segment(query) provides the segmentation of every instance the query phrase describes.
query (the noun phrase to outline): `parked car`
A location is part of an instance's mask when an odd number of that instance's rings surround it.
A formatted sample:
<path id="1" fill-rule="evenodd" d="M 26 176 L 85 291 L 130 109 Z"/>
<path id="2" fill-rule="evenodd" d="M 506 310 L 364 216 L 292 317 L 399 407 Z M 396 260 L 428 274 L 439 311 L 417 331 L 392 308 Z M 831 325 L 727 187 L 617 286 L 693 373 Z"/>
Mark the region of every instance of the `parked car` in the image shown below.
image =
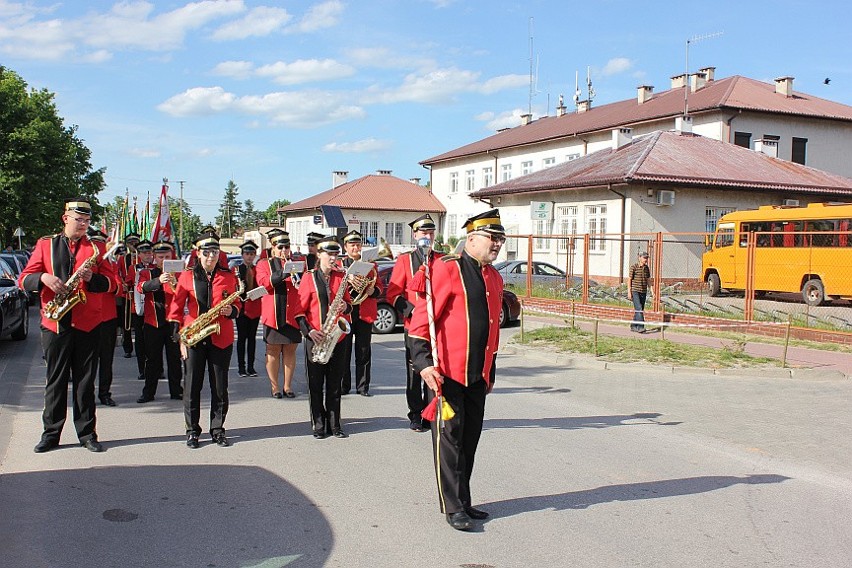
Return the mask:
<path id="1" fill-rule="evenodd" d="M 27 259 L 22 255 L 15 253 L 0 253 L 0 259 L 4 260 L 12 270 L 13 276 L 16 281 L 26 265 Z M 28 301 L 29 305 L 35 305 L 39 300 L 39 296 L 38 292 L 27 292 Z"/>
<path id="2" fill-rule="evenodd" d="M 373 325 L 373 332 L 379 334 L 387 334 L 392 332 L 403 323 L 403 315 L 394 308 L 387 300 L 385 295 L 395 261 L 378 263 L 378 277 L 383 285 L 383 291 L 377 299 L 377 318 Z M 516 294 L 504 288 L 500 318 L 500 327 L 505 327 L 520 318 L 521 306 Z"/>
<path id="3" fill-rule="evenodd" d="M 532 279 L 534 286 L 539 285 L 556 288 L 565 286 L 566 280 L 566 274 L 563 270 L 544 262 L 534 261 L 531 263 L 533 272 Z M 527 272 L 529 265 L 525 260 L 502 261 L 494 265 L 503 278 L 506 286 L 525 288 L 527 283 Z M 571 288 L 582 286 L 583 280 L 581 276 L 572 276 L 569 280 Z M 594 287 L 599 284 L 591 279 L 588 286 Z"/>
<path id="4" fill-rule="evenodd" d="M 29 313 L 28 296 L 24 291 L 17 287 L 13 269 L 6 261 L 0 258 L 0 338 L 10 337 L 15 340 L 23 340 L 28 336 L 29 322 Z"/>

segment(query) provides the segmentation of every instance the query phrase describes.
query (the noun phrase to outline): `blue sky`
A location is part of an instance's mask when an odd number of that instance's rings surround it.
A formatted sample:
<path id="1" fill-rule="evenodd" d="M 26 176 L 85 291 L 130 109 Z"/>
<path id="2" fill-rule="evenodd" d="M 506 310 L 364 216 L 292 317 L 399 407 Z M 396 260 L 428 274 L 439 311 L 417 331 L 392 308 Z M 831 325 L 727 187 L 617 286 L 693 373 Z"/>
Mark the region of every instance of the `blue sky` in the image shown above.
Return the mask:
<path id="1" fill-rule="evenodd" d="M 31 87 L 54 91 L 60 113 L 92 150 L 94 167 L 106 167 L 107 190 L 100 195 L 103 203 L 127 191 L 144 203 L 149 191 L 155 202 L 163 176 L 169 178 L 173 196 L 184 179 L 184 198 L 203 221 L 213 220 L 229 178 L 240 187 L 239 200 L 252 199 L 260 210 L 276 199 L 296 201 L 330 188 L 333 170 L 348 170 L 350 180 L 386 168 L 400 178 L 429 177 L 417 162 L 492 134 L 498 128 L 517 125 L 530 103 L 530 35 L 536 79 L 531 100 L 534 116 L 553 114 L 560 93 L 570 105 L 577 70 L 582 82 L 590 66 L 597 105 L 635 97 L 637 84 L 653 84 L 658 92 L 668 88 L 670 76 L 684 72 L 686 40 L 723 31 L 722 35 L 690 43 L 689 70 L 715 65 L 717 79 L 737 74 L 767 81 L 782 75 L 795 76 L 794 90 L 852 105 L 852 59 L 847 40 L 852 9 L 847 1 L 636 2 L 595 0 L 585 2 L 420 0 L 296 1 L 213 0 L 134 1 L 51 1 L 0 0 L 0 64 L 20 74 Z"/>

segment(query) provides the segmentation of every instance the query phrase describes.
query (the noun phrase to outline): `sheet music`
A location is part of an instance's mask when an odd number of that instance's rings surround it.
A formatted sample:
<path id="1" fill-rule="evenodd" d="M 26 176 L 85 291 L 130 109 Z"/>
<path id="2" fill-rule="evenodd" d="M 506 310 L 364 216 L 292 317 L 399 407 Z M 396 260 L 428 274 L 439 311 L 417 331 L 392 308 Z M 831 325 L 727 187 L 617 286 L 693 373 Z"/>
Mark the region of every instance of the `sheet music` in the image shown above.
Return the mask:
<path id="1" fill-rule="evenodd" d="M 305 261 L 287 261 L 284 265 L 282 270 L 287 274 L 289 274 L 295 271 L 295 273 L 300 274 L 304 271 L 305 265 Z"/>
<path id="2" fill-rule="evenodd" d="M 259 286 L 251 290 L 246 293 L 246 300 L 255 300 L 259 299 L 268 294 L 268 290 L 263 286 Z"/>
<path id="3" fill-rule="evenodd" d="M 359 260 L 355 260 L 350 266 L 347 270 L 347 275 L 365 276 L 370 273 L 374 266 L 372 263 Z"/>
<path id="4" fill-rule="evenodd" d="M 170 273 L 175 273 L 182 272 L 185 266 L 184 262 L 181 260 L 164 260 L 163 265 L 163 272 Z"/>

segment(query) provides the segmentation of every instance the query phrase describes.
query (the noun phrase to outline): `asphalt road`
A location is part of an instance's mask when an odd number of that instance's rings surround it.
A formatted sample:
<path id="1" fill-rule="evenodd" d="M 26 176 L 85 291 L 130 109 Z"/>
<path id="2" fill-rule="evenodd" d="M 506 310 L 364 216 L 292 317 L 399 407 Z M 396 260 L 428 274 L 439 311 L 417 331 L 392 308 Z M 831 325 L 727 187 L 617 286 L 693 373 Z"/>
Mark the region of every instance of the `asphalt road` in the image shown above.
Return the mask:
<path id="1" fill-rule="evenodd" d="M 604 371 L 587 360 L 519 349 L 498 358 L 498 383 L 488 402 L 485 427 L 473 479 L 474 502 L 493 516 L 471 533 L 453 532 L 438 511 L 429 437 L 406 429 L 401 334 L 374 337 L 373 397 L 345 396 L 342 414 L 349 439 L 312 439 L 302 369 L 297 369 L 296 400 L 271 399 L 266 378 L 231 377 L 231 406 L 226 425 L 234 446 L 220 449 L 205 434 L 199 451 L 184 446 L 181 403 L 169 400 L 166 385 L 161 382 L 155 403 L 135 404 L 141 390 L 132 359 L 116 358 L 115 408 L 98 408 L 98 431 L 107 451 L 95 455 L 77 446 L 70 419 L 58 450 L 38 456 L 31 451 L 39 438 L 44 374 L 36 328 L 26 342 L 0 342 L 0 567 L 108 566 L 273 567 L 497 567 L 848 567 L 852 561 L 852 380 L 779 379 L 752 374 L 716 376 L 698 371 L 673 373 L 639 365 Z"/>

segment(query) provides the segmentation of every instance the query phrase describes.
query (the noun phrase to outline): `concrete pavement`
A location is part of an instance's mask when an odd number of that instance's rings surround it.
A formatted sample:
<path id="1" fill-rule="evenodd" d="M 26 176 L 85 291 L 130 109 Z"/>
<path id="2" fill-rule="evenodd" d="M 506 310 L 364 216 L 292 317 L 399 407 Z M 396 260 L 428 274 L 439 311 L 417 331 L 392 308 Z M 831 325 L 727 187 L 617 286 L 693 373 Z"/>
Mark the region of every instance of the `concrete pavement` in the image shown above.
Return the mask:
<path id="1" fill-rule="evenodd" d="M 226 424 L 233 447 L 218 448 L 204 434 L 199 451 L 185 448 L 181 402 L 171 401 L 162 382 L 155 403 L 135 404 L 141 389 L 132 360 L 116 359 L 115 408 L 98 407 L 98 431 L 107 451 L 94 455 L 79 447 L 68 423 L 59 450 L 38 456 L 31 451 L 39 436 L 43 378 L 35 332 L 25 343 L 0 342 L 0 437 L 0 505 L 0 566 L 254 566 L 437 567 L 618 566 L 689 567 L 798 566 L 845 567 L 852 556 L 852 528 L 847 521 L 852 503 L 852 382 L 835 378 L 781 380 L 756 372 L 730 377 L 698 372 L 670 373 L 640 366 L 606 371 L 587 359 L 570 361 L 524 348 L 498 358 L 498 383 L 490 399 L 473 484 L 475 502 L 493 514 L 471 534 L 453 531 L 438 514 L 429 436 L 408 431 L 402 382 L 402 334 L 374 337 L 373 397 L 344 396 L 343 417 L 348 440 L 311 438 L 302 368 L 297 369 L 296 400 L 271 399 L 266 378 L 231 377 L 231 407 Z"/>

